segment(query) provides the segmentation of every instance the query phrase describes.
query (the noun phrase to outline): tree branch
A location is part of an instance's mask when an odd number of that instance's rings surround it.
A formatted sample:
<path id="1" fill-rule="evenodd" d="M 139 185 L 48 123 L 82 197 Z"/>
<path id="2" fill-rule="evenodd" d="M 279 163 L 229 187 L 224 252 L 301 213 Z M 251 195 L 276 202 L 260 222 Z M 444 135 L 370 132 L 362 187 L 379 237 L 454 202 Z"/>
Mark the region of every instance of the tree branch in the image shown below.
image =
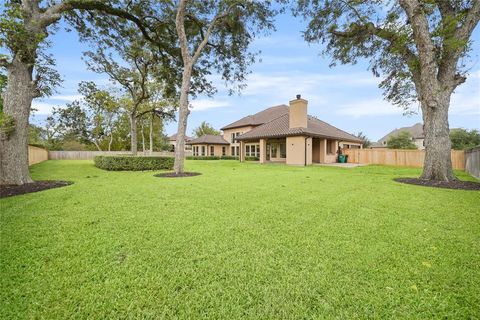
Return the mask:
<path id="1" fill-rule="evenodd" d="M 10 64 L 9 60 L 8 62 L 8 57 L 5 55 L 0 55 L 0 67 L 7 68 Z"/>
<path id="2" fill-rule="evenodd" d="M 94 10 L 102 12 L 121 18 L 131 21 L 139 28 L 143 36 L 150 42 L 154 42 L 147 31 L 143 22 L 136 16 L 124 10 L 112 7 L 107 4 L 103 1 L 95 0 L 66 0 L 62 2 L 54 5 L 45 10 L 40 19 L 40 23 L 45 27 L 59 20 L 62 14 L 68 11 L 77 9 L 82 10 Z"/>
<path id="3" fill-rule="evenodd" d="M 195 63 L 198 58 L 200 57 L 201 53 L 204 48 L 208 43 L 209 38 L 213 31 L 218 21 L 222 20 L 224 18 L 229 14 L 232 9 L 236 7 L 241 5 L 242 4 L 237 2 L 232 4 L 222 13 L 218 13 L 212 20 L 206 31 L 202 41 L 201 42 L 197 48 L 192 58 L 193 63 Z"/>
<path id="4" fill-rule="evenodd" d="M 429 79 L 436 78 L 437 74 L 437 65 L 435 57 L 435 47 L 432 41 L 429 29 L 428 21 L 422 8 L 417 0 L 400 0 L 400 5 L 405 11 L 409 19 L 413 31 L 413 35 L 418 52 L 418 57 L 420 65 L 421 71 L 420 73 L 421 79 L 425 80 Z"/>

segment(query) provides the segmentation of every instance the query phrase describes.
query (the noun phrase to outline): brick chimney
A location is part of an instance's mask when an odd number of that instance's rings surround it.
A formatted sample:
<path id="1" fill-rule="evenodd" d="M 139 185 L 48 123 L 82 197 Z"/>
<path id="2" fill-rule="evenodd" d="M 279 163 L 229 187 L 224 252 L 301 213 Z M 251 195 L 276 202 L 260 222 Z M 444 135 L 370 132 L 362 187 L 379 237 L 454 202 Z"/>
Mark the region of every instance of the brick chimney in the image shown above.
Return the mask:
<path id="1" fill-rule="evenodd" d="M 307 128 L 307 120 L 308 118 L 307 113 L 307 109 L 308 101 L 301 98 L 301 95 L 297 95 L 295 100 L 291 100 L 289 103 L 290 107 L 289 112 L 289 128 L 296 128 L 300 127 L 303 128 Z"/>

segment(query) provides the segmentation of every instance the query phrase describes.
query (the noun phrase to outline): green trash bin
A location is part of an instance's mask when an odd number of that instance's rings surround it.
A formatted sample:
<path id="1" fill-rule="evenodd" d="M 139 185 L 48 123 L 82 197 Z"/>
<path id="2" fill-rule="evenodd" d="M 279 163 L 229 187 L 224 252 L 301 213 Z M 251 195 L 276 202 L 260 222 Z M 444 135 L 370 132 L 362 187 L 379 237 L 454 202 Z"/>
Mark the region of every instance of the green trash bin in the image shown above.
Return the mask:
<path id="1" fill-rule="evenodd" d="M 339 163 L 345 163 L 346 157 L 345 159 L 345 155 L 341 154 L 339 156 Z"/>

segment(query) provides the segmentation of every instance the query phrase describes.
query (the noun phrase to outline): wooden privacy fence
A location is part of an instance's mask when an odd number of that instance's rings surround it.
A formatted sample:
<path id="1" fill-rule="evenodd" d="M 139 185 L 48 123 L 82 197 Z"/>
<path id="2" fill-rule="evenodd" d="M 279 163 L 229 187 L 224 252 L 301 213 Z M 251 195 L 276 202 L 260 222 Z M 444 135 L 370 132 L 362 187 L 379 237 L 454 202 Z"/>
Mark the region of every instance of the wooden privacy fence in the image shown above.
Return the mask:
<path id="1" fill-rule="evenodd" d="M 132 154 L 128 151 L 48 151 L 42 148 L 37 147 L 29 145 L 28 148 L 29 165 L 36 164 L 48 160 L 93 160 L 94 157 L 98 155 L 128 155 Z M 136 155 L 141 156 L 174 156 L 174 152 L 154 152 L 151 154 L 147 152 L 140 152 Z M 185 155 L 189 156 L 193 153 L 189 150 L 185 151 Z"/>
<path id="2" fill-rule="evenodd" d="M 94 157 L 100 155 L 131 155 L 130 151 L 49 151 L 49 159 L 52 160 L 93 160 Z M 144 152 L 138 152 L 137 155 L 140 156 L 174 156 L 174 152 L 170 152 L 164 151 L 166 152 L 154 152 L 151 154 L 148 152 L 142 153 Z M 186 156 L 190 155 L 186 151 Z"/>
<path id="3" fill-rule="evenodd" d="M 49 155 L 48 151 L 42 148 L 37 147 L 29 145 L 28 148 L 28 155 L 29 165 L 31 165 L 39 163 L 48 160 Z"/>
<path id="4" fill-rule="evenodd" d="M 423 150 L 384 149 L 347 149 L 343 151 L 348 157 L 348 162 L 364 164 L 375 164 L 413 167 L 423 167 L 425 156 L 425 151 Z M 451 153 L 452 165 L 454 169 L 463 170 L 465 169 L 465 154 L 463 150 L 452 150 Z"/>
<path id="5" fill-rule="evenodd" d="M 480 179 L 480 146 L 471 149 L 465 150 L 465 170 L 473 176 L 479 179 Z"/>

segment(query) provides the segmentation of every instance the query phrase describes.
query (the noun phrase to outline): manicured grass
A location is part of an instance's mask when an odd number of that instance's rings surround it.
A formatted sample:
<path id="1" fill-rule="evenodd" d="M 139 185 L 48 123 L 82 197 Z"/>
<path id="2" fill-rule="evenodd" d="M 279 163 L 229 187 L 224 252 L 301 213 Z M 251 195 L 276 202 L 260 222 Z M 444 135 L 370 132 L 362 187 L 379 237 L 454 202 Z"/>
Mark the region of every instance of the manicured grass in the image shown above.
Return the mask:
<path id="1" fill-rule="evenodd" d="M 75 185 L 0 200 L 1 216 L 0 289 L 0 319 L 31 318 L 59 319 L 76 318 L 97 318 L 264 319 L 441 318 L 462 319 L 480 318 L 480 193 L 405 185 L 391 181 L 394 177 L 419 175 L 419 170 L 387 167 L 364 167 L 353 169 L 318 167 L 299 168 L 279 165 L 240 164 L 235 161 L 191 161 L 186 163 L 189 171 L 202 172 L 201 176 L 178 179 L 153 178 L 154 172 L 107 172 L 96 168 L 89 161 L 49 161 L 32 167 L 33 178 L 72 180 Z M 465 174 L 457 173 L 462 179 L 469 179 Z"/>

